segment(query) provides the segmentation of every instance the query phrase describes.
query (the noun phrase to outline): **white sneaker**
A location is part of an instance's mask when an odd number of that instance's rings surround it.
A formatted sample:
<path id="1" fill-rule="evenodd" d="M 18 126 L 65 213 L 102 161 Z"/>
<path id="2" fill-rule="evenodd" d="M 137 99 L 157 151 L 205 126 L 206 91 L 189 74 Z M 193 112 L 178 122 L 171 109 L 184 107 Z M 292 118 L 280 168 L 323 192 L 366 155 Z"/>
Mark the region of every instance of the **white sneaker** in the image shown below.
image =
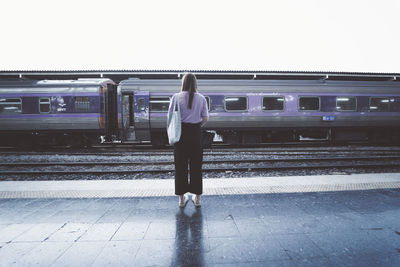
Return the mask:
<path id="1" fill-rule="evenodd" d="M 184 195 L 182 202 L 180 196 L 179 199 L 179 207 L 184 208 L 186 205 L 189 199 L 190 198 L 186 195 Z"/>
<path id="2" fill-rule="evenodd" d="M 196 207 L 200 207 L 201 205 L 200 197 L 195 196 L 197 195 L 192 195 L 192 201 Z"/>

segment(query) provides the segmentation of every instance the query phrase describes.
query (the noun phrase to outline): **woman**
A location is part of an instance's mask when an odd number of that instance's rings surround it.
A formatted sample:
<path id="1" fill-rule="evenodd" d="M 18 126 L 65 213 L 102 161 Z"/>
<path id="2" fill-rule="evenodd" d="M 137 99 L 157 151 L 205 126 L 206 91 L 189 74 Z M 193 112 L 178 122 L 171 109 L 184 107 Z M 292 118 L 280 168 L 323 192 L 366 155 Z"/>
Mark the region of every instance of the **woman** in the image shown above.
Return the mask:
<path id="1" fill-rule="evenodd" d="M 184 208 L 189 198 L 186 193 L 193 193 L 192 200 L 197 208 L 201 205 L 200 201 L 202 192 L 202 161 L 203 151 L 201 145 L 201 127 L 208 121 L 208 112 L 207 103 L 205 97 L 197 92 L 197 81 L 195 75 L 191 73 L 187 73 L 183 76 L 181 92 L 174 95 L 170 104 L 168 114 L 172 113 L 175 101 L 177 98 L 180 109 L 182 125 L 182 129 L 180 141 L 174 145 L 175 177 L 175 194 L 179 196 L 179 206 Z M 190 179 L 187 178 L 190 173 Z"/>

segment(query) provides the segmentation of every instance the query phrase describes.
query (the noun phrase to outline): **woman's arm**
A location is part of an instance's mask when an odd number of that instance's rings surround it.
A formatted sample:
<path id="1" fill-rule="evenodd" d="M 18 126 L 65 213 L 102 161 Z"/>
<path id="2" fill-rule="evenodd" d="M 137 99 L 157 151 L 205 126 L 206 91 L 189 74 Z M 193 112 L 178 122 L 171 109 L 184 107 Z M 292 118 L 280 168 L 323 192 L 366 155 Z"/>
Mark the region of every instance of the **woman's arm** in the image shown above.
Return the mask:
<path id="1" fill-rule="evenodd" d="M 203 105 L 201 115 L 202 119 L 201 124 L 202 127 L 208 120 L 208 118 L 209 116 L 207 103 L 205 98 L 203 96 Z"/>
<path id="2" fill-rule="evenodd" d="M 202 126 L 208 121 L 208 117 L 202 117 L 201 126 Z"/>

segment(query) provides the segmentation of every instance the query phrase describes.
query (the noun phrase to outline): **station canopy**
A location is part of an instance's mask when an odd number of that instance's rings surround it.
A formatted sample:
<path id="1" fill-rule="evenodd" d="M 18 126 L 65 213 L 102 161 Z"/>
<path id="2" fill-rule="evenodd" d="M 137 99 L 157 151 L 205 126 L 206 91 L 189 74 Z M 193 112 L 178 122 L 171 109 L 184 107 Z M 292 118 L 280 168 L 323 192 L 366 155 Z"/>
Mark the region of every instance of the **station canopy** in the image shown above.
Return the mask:
<path id="1" fill-rule="evenodd" d="M 88 78 L 108 78 L 118 83 L 122 80 L 131 78 L 148 79 L 180 79 L 185 72 L 191 72 L 195 74 L 198 79 L 234 79 L 249 80 L 253 79 L 260 80 L 330 80 L 353 81 L 385 81 L 400 82 L 400 73 L 381 73 L 349 72 L 316 72 L 308 71 L 304 72 L 300 71 L 251 71 L 245 70 L 241 71 L 219 70 L 74 70 L 58 71 L 44 70 L 42 71 L 0 71 L 0 79 L 31 79 L 40 80 L 45 79 L 58 80 Z"/>

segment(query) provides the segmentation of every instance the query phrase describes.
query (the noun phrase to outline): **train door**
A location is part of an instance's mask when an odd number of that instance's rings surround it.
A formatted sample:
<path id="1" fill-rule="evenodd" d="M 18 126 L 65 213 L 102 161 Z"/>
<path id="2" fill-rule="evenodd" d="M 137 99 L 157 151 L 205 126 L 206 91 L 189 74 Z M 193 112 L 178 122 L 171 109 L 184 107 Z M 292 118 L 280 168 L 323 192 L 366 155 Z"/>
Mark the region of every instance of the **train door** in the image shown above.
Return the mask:
<path id="1" fill-rule="evenodd" d="M 133 110 L 134 116 L 133 120 L 135 136 L 137 141 L 150 141 L 151 139 L 150 133 L 149 98 L 149 92 L 144 91 L 140 91 L 135 93 L 133 100 Z"/>
<path id="2" fill-rule="evenodd" d="M 107 88 L 105 96 L 105 122 L 106 134 L 105 138 L 107 142 L 113 141 L 114 137 L 116 137 L 118 133 L 118 112 L 117 91 L 117 86 L 114 84 L 107 84 Z"/>
<path id="3" fill-rule="evenodd" d="M 122 139 L 125 141 L 133 141 L 136 139 L 135 135 L 134 118 L 134 94 L 133 92 L 123 93 L 122 99 L 123 105 L 122 103 L 122 108 L 123 128 L 124 134 Z"/>

